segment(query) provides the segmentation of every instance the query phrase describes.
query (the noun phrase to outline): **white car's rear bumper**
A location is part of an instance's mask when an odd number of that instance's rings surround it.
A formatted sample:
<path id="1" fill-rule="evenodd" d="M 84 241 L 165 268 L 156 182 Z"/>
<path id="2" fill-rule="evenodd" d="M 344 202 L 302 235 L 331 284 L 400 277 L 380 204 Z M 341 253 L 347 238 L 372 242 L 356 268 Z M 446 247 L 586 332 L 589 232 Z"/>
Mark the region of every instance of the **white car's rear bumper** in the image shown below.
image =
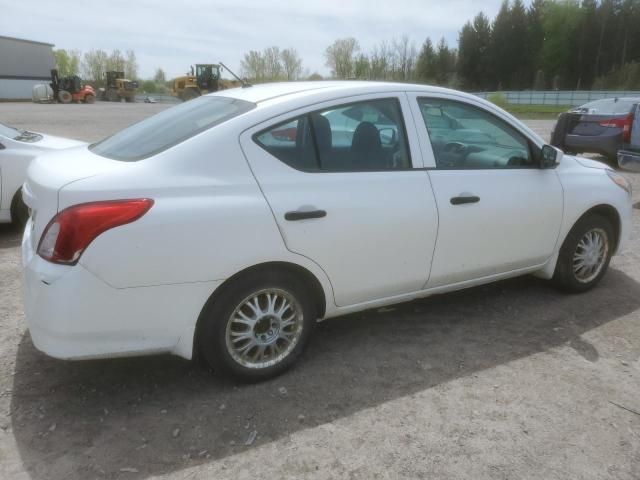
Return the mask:
<path id="1" fill-rule="evenodd" d="M 79 264 L 72 266 L 55 265 L 36 255 L 31 237 L 30 221 L 26 227 L 22 245 L 23 279 L 25 314 L 34 345 L 43 352 L 53 357 L 64 359 L 77 359 L 122 356 L 165 352 L 177 354 L 185 358 L 191 358 L 194 332 L 197 319 L 204 304 L 220 282 L 204 282 L 119 289 L 111 287 Z"/>

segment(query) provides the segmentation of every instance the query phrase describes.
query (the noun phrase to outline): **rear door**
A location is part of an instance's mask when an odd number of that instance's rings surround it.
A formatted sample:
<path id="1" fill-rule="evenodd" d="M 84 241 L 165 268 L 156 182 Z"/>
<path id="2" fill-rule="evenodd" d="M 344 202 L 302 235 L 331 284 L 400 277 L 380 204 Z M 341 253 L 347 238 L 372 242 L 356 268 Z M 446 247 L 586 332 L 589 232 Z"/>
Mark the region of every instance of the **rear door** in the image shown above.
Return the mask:
<path id="1" fill-rule="evenodd" d="M 257 126 L 241 135 L 241 144 L 253 172 L 270 206 L 288 249 L 312 259 L 326 272 L 332 284 L 337 306 L 346 306 L 422 290 L 428 276 L 438 225 L 437 210 L 426 172 L 421 169 L 422 161 L 405 94 L 388 94 L 384 96 L 370 95 L 330 102 L 294 112 Z"/>

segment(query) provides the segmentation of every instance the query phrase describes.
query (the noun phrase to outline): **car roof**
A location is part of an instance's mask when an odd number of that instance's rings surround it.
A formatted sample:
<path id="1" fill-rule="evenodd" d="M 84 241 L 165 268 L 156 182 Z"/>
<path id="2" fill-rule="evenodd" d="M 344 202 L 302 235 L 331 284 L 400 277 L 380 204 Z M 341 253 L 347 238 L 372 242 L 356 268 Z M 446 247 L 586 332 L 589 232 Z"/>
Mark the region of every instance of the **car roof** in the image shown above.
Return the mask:
<path id="1" fill-rule="evenodd" d="M 408 92 L 429 95 L 438 94 L 481 105 L 506 119 L 510 122 L 519 125 L 521 130 L 527 132 L 529 138 L 539 145 L 543 145 L 544 141 L 537 133 L 512 115 L 486 100 L 472 94 L 456 90 L 428 85 L 391 82 L 345 80 L 341 81 L 310 81 L 269 83 L 223 90 L 208 95 L 219 96 L 247 101 L 257 104 L 258 108 L 251 112 L 251 121 L 246 125 L 258 123 L 307 105 L 330 100 L 360 95 Z M 238 121 L 246 116 L 238 116 Z M 262 120 L 258 114 L 261 110 Z"/>
<path id="2" fill-rule="evenodd" d="M 427 93 L 453 93 L 464 96 L 468 95 L 461 92 L 439 87 L 401 83 L 347 80 L 345 81 L 314 81 L 282 82 L 252 85 L 248 87 L 242 87 L 219 91 L 210 95 L 230 97 L 255 103 L 260 103 L 270 100 L 279 99 L 286 101 L 291 95 L 297 97 L 322 93 L 346 95 L 353 94 L 353 95 L 371 93 L 376 93 L 388 91 L 419 91 Z"/>

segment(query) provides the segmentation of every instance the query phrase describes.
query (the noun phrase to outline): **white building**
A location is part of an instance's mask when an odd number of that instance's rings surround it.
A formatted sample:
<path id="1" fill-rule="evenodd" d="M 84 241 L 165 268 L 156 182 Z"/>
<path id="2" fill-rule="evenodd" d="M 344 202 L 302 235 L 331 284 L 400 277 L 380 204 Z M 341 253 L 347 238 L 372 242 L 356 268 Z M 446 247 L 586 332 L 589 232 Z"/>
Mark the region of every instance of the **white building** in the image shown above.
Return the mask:
<path id="1" fill-rule="evenodd" d="M 50 82 L 50 70 L 56 66 L 52 48 L 53 44 L 2 36 L 0 36 L 0 100 L 12 100 L 31 99 L 33 85 Z"/>

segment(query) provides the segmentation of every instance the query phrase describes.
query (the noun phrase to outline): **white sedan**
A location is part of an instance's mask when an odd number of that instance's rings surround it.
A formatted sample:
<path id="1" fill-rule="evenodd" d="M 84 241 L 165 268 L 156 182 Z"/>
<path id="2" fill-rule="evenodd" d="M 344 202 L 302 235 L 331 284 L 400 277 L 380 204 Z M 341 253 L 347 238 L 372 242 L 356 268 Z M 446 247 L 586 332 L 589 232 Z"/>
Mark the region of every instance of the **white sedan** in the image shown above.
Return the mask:
<path id="1" fill-rule="evenodd" d="M 28 218 L 28 211 L 22 200 L 20 189 L 26 178 L 27 169 L 31 160 L 36 156 L 51 150 L 55 150 L 83 145 L 83 142 L 47 135 L 20 130 L 0 123 L 0 223 L 7 223 L 14 222 L 23 226 Z"/>
<path id="2" fill-rule="evenodd" d="M 606 272 L 611 256 L 622 249 L 631 231 L 631 187 L 624 177 L 599 162 L 561 154 L 513 116 L 477 97 L 441 88 L 401 84 L 357 82 L 307 82 L 257 86 L 214 93 L 159 113 L 98 143 L 40 157 L 31 164 L 22 194 L 32 213 L 22 242 L 27 320 L 35 346 L 53 357 L 72 359 L 167 352 L 189 359 L 198 353 L 216 370 L 252 381 L 270 377 L 292 365 L 308 342 L 317 320 L 527 274 L 549 279 L 567 291 L 583 292 L 597 284 Z"/>

